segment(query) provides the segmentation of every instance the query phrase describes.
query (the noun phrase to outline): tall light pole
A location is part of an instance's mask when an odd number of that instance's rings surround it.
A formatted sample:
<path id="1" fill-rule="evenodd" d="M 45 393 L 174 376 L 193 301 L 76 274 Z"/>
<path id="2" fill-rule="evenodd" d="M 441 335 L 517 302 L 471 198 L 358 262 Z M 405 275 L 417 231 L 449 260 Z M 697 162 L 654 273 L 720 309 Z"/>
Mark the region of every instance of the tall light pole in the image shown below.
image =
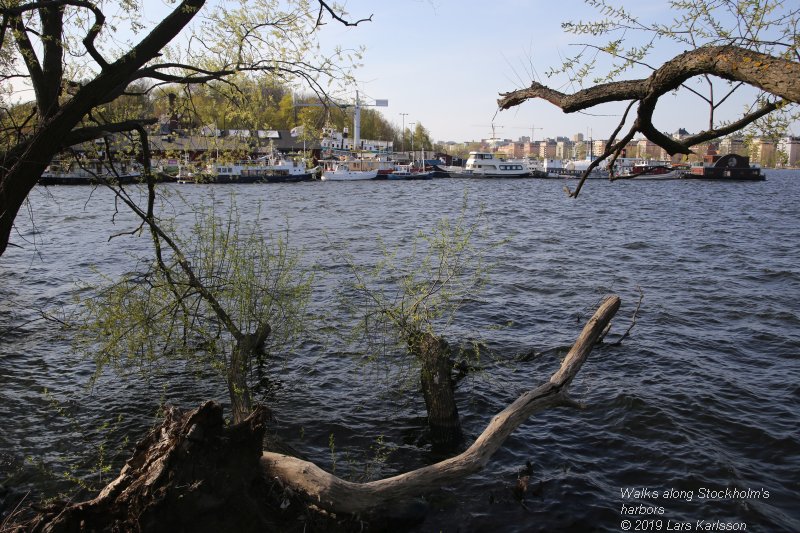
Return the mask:
<path id="1" fill-rule="evenodd" d="M 405 143 L 405 125 L 404 127 L 405 121 L 405 116 L 409 115 L 407 114 L 409 113 L 399 113 L 402 117 L 402 150 L 400 150 L 404 152 L 405 150 L 404 141 Z"/>
<path id="2" fill-rule="evenodd" d="M 362 103 L 360 100 L 358 91 L 356 91 L 356 101 L 354 107 L 354 132 L 353 149 L 356 151 L 360 151 L 360 112 L 362 106 L 367 106 L 388 107 L 388 100 L 382 99 L 376 99 L 374 104 L 370 104 Z"/>

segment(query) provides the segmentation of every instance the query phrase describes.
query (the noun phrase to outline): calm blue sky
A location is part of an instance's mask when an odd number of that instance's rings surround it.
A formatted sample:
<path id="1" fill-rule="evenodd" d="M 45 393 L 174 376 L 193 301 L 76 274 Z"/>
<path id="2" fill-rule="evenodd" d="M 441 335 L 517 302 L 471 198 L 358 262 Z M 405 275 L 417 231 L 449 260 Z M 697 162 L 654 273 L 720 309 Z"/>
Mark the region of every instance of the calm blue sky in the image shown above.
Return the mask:
<path id="1" fill-rule="evenodd" d="M 570 43 L 587 41 L 561 32 L 561 22 L 598 19 L 597 13 L 580 0 L 540 1 L 508 0 L 399 0 L 392 2 L 377 2 L 373 0 L 345 0 L 351 20 L 373 15 L 373 20 L 349 29 L 330 22 L 321 34 L 325 45 L 341 44 L 346 47 L 367 46 L 362 67 L 357 73 L 361 93 L 373 98 L 389 99 L 389 107 L 381 110 L 389 120 L 400 126 L 403 119 L 400 113 L 408 113 L 404 123 L 421 122 L 436 140 L 467 141 L 490 137 L 494 122 L 497 136 L 514 139 L 534 132 L 535 139 L 580 133 L 597 138 L 606 138 L 619 120 L 623 109 L 619 104 L 610 104 L 586 113 L 565 114 L 544 101 L 529 101 L 516 108 L 496 114 L 498 93 L 527 86 L 534 75 L 538 81 L 565 92 L 575 91 L 561 79 L 546 78 L 548 67 L 560 65 L 560 58 L 574 53 L 578 49 Z M 685 98 L 667 95 L 657 107 L 656 124 L 662 131 L 673 132 L 682 127 L 693 133 L 707 127 L 707 114 L 697 97 Z M 645 21 L 659 20 L 665 22 L 672 18 L 663 1 L 622 2 Z M 744 99 L 732 101 L 717 118 L 732 118 L 743 109 Z M 660 50 L 661 58 L 668 58 L 678 51 L 665 41 Z"/>
<path id="2" fill-rule="evenodd" d="M 617 124 L 624 109 L 623 104 L 608 104 L 583 113 L 564 114 L 557 108 L 541 100 L 529 101 L 513 109 L 498 113 L 496 102 L 500 93 L 528 86 L 532 78 L 567 93 L 578 90 L 563 78 L 547 78 L 548 68 L 561 65 L 561 59 L 579 50 L 575 43 L 588 42 L 587 38 L 564 34 L 561 22 L 599 19 L 598 13 L 580 0 L 545 1 L 541 0 L 342 0 L 352 21 L 372 15 L 372 21 L 348 28 L 330 20 L 319 33 L 323 49 L 366 47 L 362 68 L 357 71 L 358 89 L 365 99 L 388 99 L 389 107 L 380 109 L 385 117 L 397 126 L 422 123 L 437 141 L 470 141 L 491 137 L 493 123 L 497 137 L 516 139 L 524 135 L 537 139 L 580 133 L 595 139 L 605 139 Z M 708 127 L 707 106 L 695 96 L 670 94 L 663 97 L 656 110 L 655 123 L 658 128 L 670 134 L 682 127 L 693 133 Z M 609 0 L 624 5 L 645 23 L 670 21 L 674 15 L 663 0 Z M 738 118 L 749 99 L 746 94 L 729 100 L 716 114 L 717 121 Z M 146 18 L 155 24 L 174 6 L 164 0 L 144 0 Z M 658 43 L 658 57 L 651 62 L 656 66 L 682 51 L 668 41 Z M 141 38 L 125 30 L 123 23 L 115 36 L 121 41 Z M 30 98 L 29 92 L 15 86 L 19 99 Z M 800 134 L 800 126 L 794 124 L 793 133 Z M 635 77 L 644 77 L 649 73 L 643 70 Z M 172 45 L 180 50 L 180 38 Z M 355 98 L 355 87 L 348 96 Z"/>

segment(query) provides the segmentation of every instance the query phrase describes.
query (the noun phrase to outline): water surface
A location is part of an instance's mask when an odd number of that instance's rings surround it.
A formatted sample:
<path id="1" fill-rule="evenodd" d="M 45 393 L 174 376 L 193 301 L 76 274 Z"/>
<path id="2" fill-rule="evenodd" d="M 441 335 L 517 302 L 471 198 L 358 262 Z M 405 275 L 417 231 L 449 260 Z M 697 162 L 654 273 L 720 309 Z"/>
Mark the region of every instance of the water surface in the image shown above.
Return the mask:
<path id="1" fill-rule="evenodd" d="M 388 243 L 408 243 L 418 229 L 429 229 L 442 217 L 458 217 L 464 197 L 485 207 L 486 227 L 493 239 L 509 238 L 509 243 L 497 251 L 490 286 L 445 333 L 455 343 L 481 334 L 497 357 L 486 361 L 485 371 L 461 383 L 458 393 L 464 429 L 471 441 L 498 411 L 549 376 L 604 294 L 617 293 L 623 300 L 610 339 L 628 329 L 641 292 L 644 296 L 630 337 L 620 345 L 596 348 L 572 387 L 584 409 L 556 409 L 535 416 L 514 433 L 484 471 L 429 496 L 430 513 L 418 530 L 476 531 L 499 527 L 504 531 L 620 531 L 623 505 L 663 506 L 662 520 L 745 522 L 749 531 L 800 531 L 800 379 L 800 266 L 798 213 L 800 174 L 775 171 L 760 183 L 658 182 L 589 182 L 577 199 L 566 198 L 559 180 L 434 180 L 426 182 L 345 182 L 234 186 L 163 186 L 173 194 L 168 212 L 189 221 L 189 205 L 211 199 L 223 207 L 235 193 L 240 210 L 252 217 L 259 205 L 263 225 L 276 231 L 288 226 L 291 244 L 305 250 L 305 261 L 318 263 L 324 273 L 313 298 L 319 310 L 329 312 L 329 326 L 339 325 L 333 291 L 350 276 L 334 249 L 342 244 L 365 265 L 379 258 L 378 236 Z M 156 407 L 166 400 L 189 408 L 210 397 L 225 403 L 225 388 L 212 374 L 197 378 L 178 366 L 165 379 L 121 378 L 108 373 L 92 389 L 86 388 L 95 366 L 71 348 L 40 315 L 72 303 L 79 282 L 97 280 L 98 272 L 112 276 L 133 268 L 135 257 L 148 253 L 147 239 L 123 235 L 138 225 L 122 208 L 117 214 L 109 191 L 84 187 L 38 187 L 30 197 L 30 212 L 19 215 L 13 247 L 0 259 L 0 359 L 0 482 L 47 497 L 67 484 L 48 480 L 34 464 L 40 461 L 59 474 L 73 464 L 81 474 L 97 470 L 79 461 L 108 434 L 100 425 L 123 415 L 116 434 L 129 433 L 134 440 L 155 421 Z M 271 371 L 279 387 L 269 399 L 279 421 L 275 430 L 323 467 L 357 479 L 369 463 L 380 476 L 405 471 L 432 461 L 424 437 L 424 407 L 414 391 L 396 392 L 397 375 L 382 365 L 361 365 L 332 340 L 329 344 L 309 343 Z M 622 498 L 621 489 L 628 487 L 693 491 L 692 499 Z M 760 497 L 699 499 L 700 488 L 761 490 Z M 511 491 L 526 460 L 535 468 L 528 493 L 521 503 Z M 392 451 L 385 463 L 374 463 L 378 438 Z M 74 423 L 54 410 L 44 388 L 74 417 Z M 518 364 L 515 356 L 533 350 L 544 355 Z"/>

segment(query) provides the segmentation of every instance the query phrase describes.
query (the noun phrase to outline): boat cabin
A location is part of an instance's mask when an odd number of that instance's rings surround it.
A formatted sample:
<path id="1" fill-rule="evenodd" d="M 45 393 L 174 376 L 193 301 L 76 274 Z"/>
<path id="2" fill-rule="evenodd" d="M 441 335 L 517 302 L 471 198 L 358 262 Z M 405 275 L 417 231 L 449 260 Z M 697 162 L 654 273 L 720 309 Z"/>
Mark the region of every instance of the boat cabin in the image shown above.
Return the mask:
<path id="1" fill-rule="evenodd" d="M 491 171 L 526 171 L 523 165 L 517 162 L 509 162 L 502 158 L 498 158 L 496 154 L 485 152 L 470 152 L 465 167 L 466 170 L 474 170 L 479 169 Z"/>
<path id="2" fill-rule="evenodd" d="M 749 157 L 736 154 L 729 154 L 722 156 L 718 155 L 713 148 L 710 148 L 704 156 L 702 164 L 693 165 L 689 173 L 683 176 L 689 178 L 730 180 L 761 180 L 765 179 L 759 167 L 750 165 Z"/>

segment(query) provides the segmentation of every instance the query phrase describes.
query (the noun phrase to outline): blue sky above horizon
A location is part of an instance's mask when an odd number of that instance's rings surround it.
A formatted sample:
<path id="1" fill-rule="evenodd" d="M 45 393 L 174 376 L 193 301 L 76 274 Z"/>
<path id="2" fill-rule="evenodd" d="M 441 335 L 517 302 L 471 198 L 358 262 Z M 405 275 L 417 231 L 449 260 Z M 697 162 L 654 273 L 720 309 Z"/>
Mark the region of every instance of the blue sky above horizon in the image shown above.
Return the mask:
<path id="1" fill-rule="evenodd" d="M 532 77 L 553 88 L 569 93 L 578 88 L 565 85 L 564 80 L 545 77 L 548 68 L 560 66 L 562 58 L 576 53 L 575 43 L 587 42 L 586 38 L 565 34 L 561 28 L 561 22 L 599 19 L 598 12 L 580 0 L 545 2 L 517 0 L 495 0 L 491 2 L 472 0 L 399 0 L 395 2 L 377 2 L 365 0 L 345 0 L 350 20 L 372 16 L 372 20 L 349 29 L 330 21 L 321 34 L 323 46 L 366 47 L 362 68 L 356 72 L 360 93 L 374 99 L 389 99 L 389 107 L 381 110 L 386 118 L 397 125 L 421 122 L 437 141 L 467 141 L 490 137 L 493 123 L 497 137 L 516 139 L 533 133 L 535 139 L 580 133 L 596 139 L 606 139 L 616 126 L 624 111 L 624 104 L 607 104 L 585 113 L 565 114 L 553 105 L 540 100 L 526 102 L 515 108 L 497 113 L 496 101 L 500 93 L 528 86 Z M 655 124 L 662 131 L 673 132 L 683 128 L 693 133 L 706 128 L 708 121 L 707 105 L 695 96 L 668 94 L 660 101 L 655 113 Z M 629 11 L 647 21 L 669 22 L 673 16 L 664 1 L 640 0 L 636 2 L 621 1 Z M 716 116 L 721 120 L 738 118 L 748 98 L 734 98 Z M 669 42 L 662 41 L 657 59 L 664 60 L 682 51 Z"/>
<path id="2" fill-rule="evenodd" d="M 551 2 L 523 0 L 401 0 L 378 2 L 371 0 L 340 0 L 351 20 L 373 17 L 353 28 L 328 19 L 318 35 L 324 53 L 338 46 L 345 48 L 366 47 L 361 68 L 356 71 L 357 88 L 364 99 L 388 99 L 389 107 L 378 109 L 396 126 L 421 123 L 436 141 L 472 141 L 490 137 L 492 133 L 501 138 L 574 136 L 578 132 L 589 138 L 604 139 L 616 128 L 627 103 L 606 104 L 588 111 L 569 114 L 542 100 L 531 100 L 507 111 L 497 112 L 498 94 L 528 86 L 532 79 L 569 94 L 579 89 L 561 77 L 549 78 L 545 75 L 551 67 L 558 67 L 564 57 L 574 55 L 588 39 L 567 34 L 561 28 L 562 22 L 598 20 L 601 15 L 582 0 Z M 684 91 L 663 96 L 653 117 L 656 128 L 671 133 L 683 128 L 694 134 L 708 127 L 708 109 L 706 103 Z M 664 0 L 609 0 L 641 18 L 644 23 L 671 21 L 675 15 Z M 717 121 L 738 119 L 746 105 L 752 103 L 752 89 L 730 99 L 715 115 Z M 160 21 L 175 5 L 168 0 L 141 0 L 145 17 L 151 25 Z M 683 51 L 670 41 L 662 40 L 657 44 L 657 56 L 650 61 L 655 66 Z M 142 36 L 120 24 L 113 36 L 122 43 L 137 40 Z M 31 97 L 29 90 L 14 86 L 19 99 Z M 185 35 L 170 45 L 176 48 L 186 46 Z M 341 97 L 354 99 L 356 87 Z M 800 126 L 794 123 L 791 133 L 800 135 Z M 635 77 L 646 77 L 649 71 L 640 71 Z M 221 0 L 208 0 L 209 9 Z"/>

